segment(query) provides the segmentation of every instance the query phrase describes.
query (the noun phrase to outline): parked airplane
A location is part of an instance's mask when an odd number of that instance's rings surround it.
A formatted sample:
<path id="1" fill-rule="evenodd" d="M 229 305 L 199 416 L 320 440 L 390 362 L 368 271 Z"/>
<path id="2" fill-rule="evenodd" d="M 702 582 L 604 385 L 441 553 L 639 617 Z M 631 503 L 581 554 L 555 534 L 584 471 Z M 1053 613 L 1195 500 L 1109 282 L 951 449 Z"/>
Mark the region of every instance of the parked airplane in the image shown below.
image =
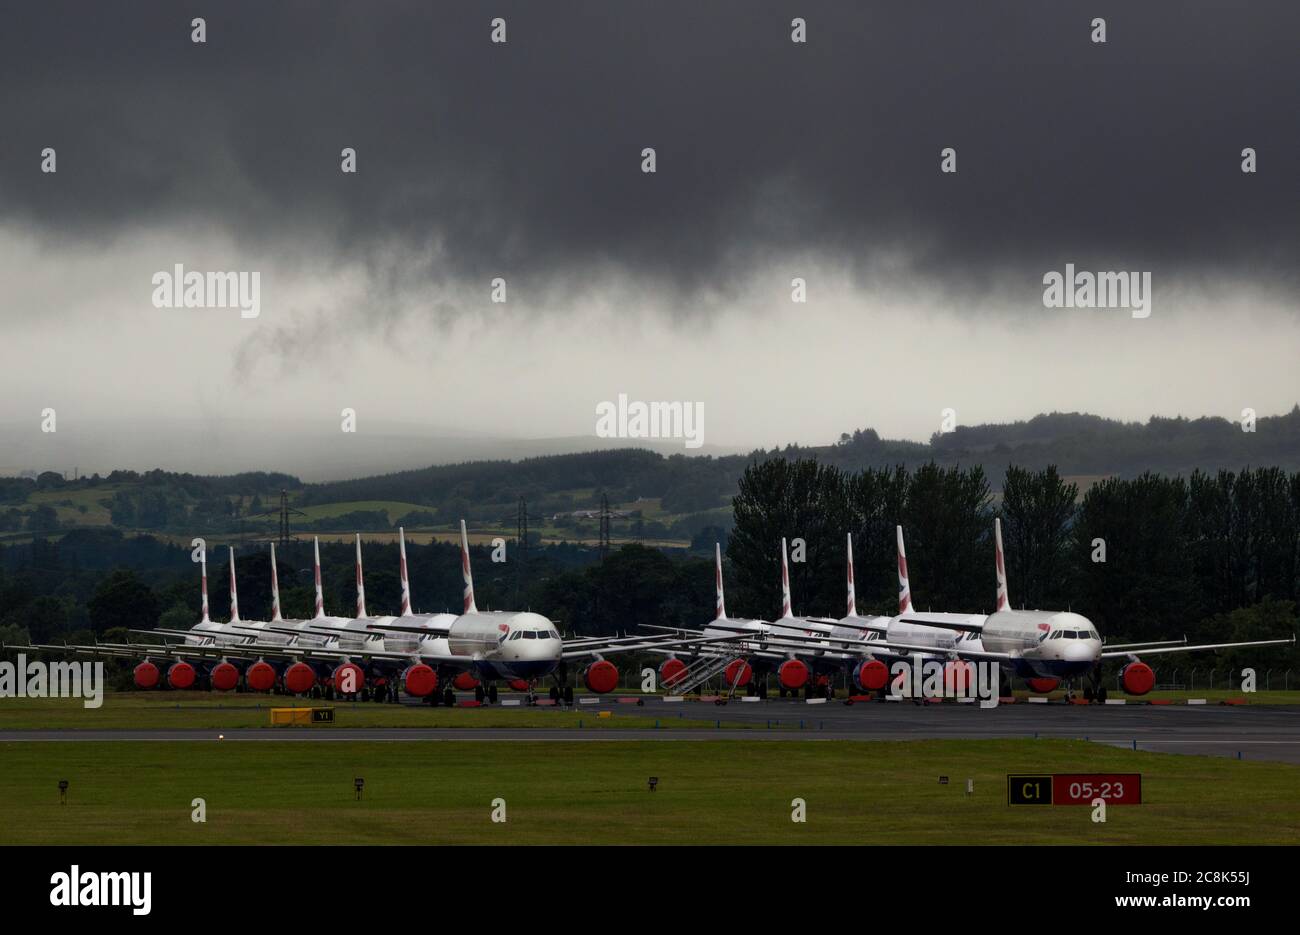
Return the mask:
<path id="1" fill-rule="evenodd" d="M 563 641 L 548 618 L 531 612 L 479 611 L 475 603 L 466 529 L 461 523 L 461 558 L 464 583 L 463 613 L 372 618 L 366 616 L 358 545 L 358 617 L 348 620 L 325 617 L 320 585 L 318 545 L 316 554 L 317 614 L 312 621 L 281 621 L 248 631 L 233 605 L 231 624 L 210 624 L 202 631 L 161 631 L 162 636 L 179 636 L 184 642 L 157 644 L 99 644 L 92 646 L 45 646 L 28 648 L 153 658 L 173 659 L 172 665 L 205 666 L 215 671 L 225 664 L 242 664 L 246 683 L 256 690 L 269 690 L 277 685 L 294 694 L 312 689 L 321 669 L 329 671 L 334 690 L 346 693 L 365 684 L 366 672 L 397 671 L 408 694 L 432 698 L 440 681 L 450 680 L 442 699 L 453 704 L 457 678 L 469 674 L 480 698 L 496 698 L 496 681 L 503 680 L 531 695 L 538 678 L 555 676 L 552 697 L 572 704 L 574 690 L 568 679 L 568 666 L 580 660 L 589 660 L 581 673 L 587 689 L 601 694 L 617 688 L 618 670 L 605 656 L 668 646 L 686 646 L 698 641 L 669 638 L 597 638 Z M 402 540 L 404 612 L 409 609 L 409 582 L 405 581 L 404 536 Z M 191 687 L 193 679 L 172 681 L 173 687 Z M 392 640 L 405 644 L 400 650 L 389 647 Z M 264 684 L 260 676 L 269 671 L 272 681 Z M 319 646 L 310 638 L 327 637 Z M 288 637 L 286 642 L 272 642 L 273 637 Z M 711 637 L 706 641 L 715 643 L 727 637 Z"/>
<path id="2" fill-rule="evenodd" d="M 883 692 L 890 681 L 890 665 L 901 658 L 913 659 L 918 652 L 923 658 L 933 658 L 963 641 L 978 650 L 978 638 L 964 631 L 960 627 L 983 622 L 984 615 L 917 611 L 913 607 L 903 533 L 900 525 L 896 530 L 899 595 L 899 614 L 893 617 L 862 617 L 857 614 L 853 569 L 851 533 L 847 538 L 848 566 L 846 617 L 839 621 L 826 621 L 819 618 L 803 618 L 803 630 L 773 630 L 763 644 L 768 649 L 802 650 L 813 654 L 812 664 L 823 669 L 845 666 L 849 669 L 853 688 L 862 693 Z M 891 648 L 895 642 L 925 649 L 904 652 Z"/>
<path id="3" fill-rule="evenodd" d="M 1127 659 L 1119 679 L 1127 694 L 1144 695 L 1154 687 L 1154 672 L 1137 656 L 1205 650 L 1294 643 L 1296 638 L 1195 645 L 1168 645 L 1168 641 L 1105 647 L 1094 625 L 1084 616 L 1068 611 L 1016 610 L 1011 609 L 999 518 L 995 520 L 995 566 L 997 585 L 997 610 L 983 620 L 958 621 L 954 619 L 938 622 L 928 619 L 931 615 L 907 615 L 905 622 L 935 629 L 960 631 L 967 636 L 941 648 L 953 659 L 996 661 L 1007 675 L 1027 678 L 1032 689 L 1041 692 L 1054 690 L 1062 679 L 1087 674 L 1091 676 L 1090 696 L 1103 701 L 1107 693 L 1100 677 L 1100 665 L 1104 659 Z M 935 652 L 935 643 L 912 643 L 894 639 L 892 633 L 886 640 L 893 649 L 909 652 Z"/>
<path id="4" fill-rule="evenodd" d="M 889 674 L 886 665 L 862 647 L 862 643 L 879 638 L 890 618 L 860 616 L 857 611 L 851 533 L 847 538 L 846 615 L 842 619 L 793 616 L 791 607 L 785 541 L 782 546 L 783 615 L 774 622 L 726 616 L 720 548 L 715 542 L 716 609 L 714 621 L 699 631 L 659 626 L 653 628 L 698 636 L 741 637 L 743 652 L 726 665 L 722 683 L 731 690 L 740 686 L 761 697 L 766 697 L 766 678 L 753 679 L 775 671 L 782 696 L 802 686 L 809 697 L 819 690 L 829 696 L 831 688 L 827 675 L 847 667 L 856 689 L 870 692 L 883 687 Z M 660 668 L 660 683 L 670 690 L 677 686 L 692 663 L 673 652 Z M 697 652 L 707 658 L 717 652 L 709 647 L 696 647 Z"/>

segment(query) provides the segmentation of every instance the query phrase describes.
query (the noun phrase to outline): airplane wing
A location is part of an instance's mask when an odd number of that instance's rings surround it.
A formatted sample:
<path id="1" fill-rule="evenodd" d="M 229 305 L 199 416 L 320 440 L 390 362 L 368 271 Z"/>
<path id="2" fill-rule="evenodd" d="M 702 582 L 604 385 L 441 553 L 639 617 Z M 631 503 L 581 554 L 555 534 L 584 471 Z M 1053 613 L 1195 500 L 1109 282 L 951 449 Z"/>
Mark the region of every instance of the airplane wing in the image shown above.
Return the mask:
<path id="1" fill-rule="evenodd" d="M 809 637 L 811 644 L 784 637 L 775 639 L 751 640 L 755 645 L 766 648 L 786 648 L 796 653 L 807 652 L 816 645 L 828 652 L 854 655 L 890 655 L 902 658 L 912 654 L 939 655 L 952 657 L 1003 662 L 1016 658 L 1009 654 L 972 650 L 962 647 L 946 647 L 905 644 L 883 640 L 861 641 L 828 641 Z"/>
<path id="2" fill-rule="evenodd" d="M 1185 645 L 1187 642 L 1186 636 L 1181 639 L 1166 641 L 1151 641 L 1126 644 L 1119 644 L 1115 645 L 1105 644 L 1102 650 L 1135 650 L 1144 647 L 1151 647 L 1177 645 Z"/>
<path id="3" fill-rule="evenodd" d="M 901 622 L 941 629 L 955 630 L 965 632 L 978 633 L 982 632 L 983 623 L 959 622 L 944 622 L 932 621 L 907 617 L 900 617 Z"/>
<path id="4" fill-rule="evenodd" d="M 726 644 L 741 638 L 738 634 L 736 637 L 705 637 L 690 639 L 660 639 L 650 638 L 637 642 L 622 642 L 592 646 L 582 646 L 570 651 L 563 651 L 562 658 L 566 660 L 582 658 L 588 656 L 601 656 L 617 653 L 663 649 L 672 651 L 685 646 L 700 644 Z"/>
<path id="5" fill-rule="evenodd" d="M 1138 654 L 1149 655 L 1219 649 L 1269 645 L 1294 644 L 1296 640 L 1294 635 L 1291 639 L 1282 639 L 1214 644 L 1195 645 L 1187 646 L 1183 645 L 1146 649 L 1116 650 L 1108 652 L 1102 651 L 1101 658 L 1131 657 L 1136 658 Z"/>
<path id="6" fill-rule="evenodd" d="M 435 627 L 386 624 L 369 624 L 366 629 L 378 631 L 390 631 L 415 634 L 439 636 L 449 634 L 450 626 L 443 626 Z"/>

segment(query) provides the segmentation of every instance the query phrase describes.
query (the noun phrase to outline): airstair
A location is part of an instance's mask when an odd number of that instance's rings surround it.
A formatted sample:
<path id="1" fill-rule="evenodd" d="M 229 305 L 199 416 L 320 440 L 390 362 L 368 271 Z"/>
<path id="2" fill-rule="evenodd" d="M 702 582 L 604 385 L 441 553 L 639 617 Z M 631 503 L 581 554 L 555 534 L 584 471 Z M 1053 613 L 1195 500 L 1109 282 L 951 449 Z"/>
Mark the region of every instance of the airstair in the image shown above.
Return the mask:
<path id="1" fill-rule="evenodd" d="M 669 684 L 663 685 L 664 689 L 678 695 L 686 694 L 725 670 L 728 665 L 735 657 L 731 655 L 719 654 L 706 654 L 698 657 L 689 664 L 678 679 Z"/>

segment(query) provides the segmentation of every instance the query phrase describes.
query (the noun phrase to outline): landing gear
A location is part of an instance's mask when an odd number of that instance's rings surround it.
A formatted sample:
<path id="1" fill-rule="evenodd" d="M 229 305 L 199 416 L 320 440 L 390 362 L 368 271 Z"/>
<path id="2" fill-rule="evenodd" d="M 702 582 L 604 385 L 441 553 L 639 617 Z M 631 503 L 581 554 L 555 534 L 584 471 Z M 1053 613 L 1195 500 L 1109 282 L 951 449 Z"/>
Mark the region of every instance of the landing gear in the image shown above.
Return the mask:
<path id="1" fill-rule="evenodd" d="M 1097 664 L 1092 671 L 1089 678 L 1090 686 L 1085 692 L 1085 697 L 1097 703 L 1105 704 L 1107 693 L 1102 677 L 1101 666 Z"/>
<path id="2" fill-rule="evenodd" d="M 454 707 L 456 703 L 454 694 L 451 688 L 449 687 L 444 690 L 442 698 L 444 705 L 448 707 Z"/>
<path id="3" fill-rule="evenodd" d="M 550 692 L 550 698 L 558 703 L 562 702 L 572 707 L 574 694 L 573 688 L 568 677 L 568 665 L 562 661 L 557 667 L 554 674 L 554 682 Z M 532 687 L 530 682 L 530 692 Z"/>
<path id="4" fill-rule="evenodd" d="M 487 695 L 488 701 L 492 704 L 496 704 L 498 699 L 498 686 L 494 683 L 488 687 Z"/>
<path id="5" fill-rule="evenodd" d="M 759 684 L 757 692 L 759 699 L 766 700 L 768 691 L 766 681 Z"/>
<path id="6" fill-rule="evenodd" d="M 481 704 L 485 699 L 485 692 L 483 686 L 480 684 L 475 687 L 475 700 Z"/>

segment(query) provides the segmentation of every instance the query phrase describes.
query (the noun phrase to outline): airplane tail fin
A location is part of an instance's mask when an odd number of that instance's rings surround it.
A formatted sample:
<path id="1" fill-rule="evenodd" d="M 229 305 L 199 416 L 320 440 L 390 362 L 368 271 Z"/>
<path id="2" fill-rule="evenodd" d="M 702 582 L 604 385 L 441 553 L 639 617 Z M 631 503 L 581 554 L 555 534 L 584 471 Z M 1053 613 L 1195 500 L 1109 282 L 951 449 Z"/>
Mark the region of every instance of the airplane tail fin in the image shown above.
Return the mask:
<path id="1" fill-rule="evenodd" d="M 997 580 L 997 610 L 1002 611 L 1010 608 L 1001 531 L 1000 518 L 995 518 L 995 564 Z"/>
<path id="2" fill-rule="evenodd" d="M 407 617 L 412 615 L 410 592 L 404 536 L 404 529 L 399 526 L 399 548 L 401 595 L 401 607 L 400 616 Z"/>
<path id="3" fill-rule="evenodd" d="M 319 539 L 315 536 L 314 543 L 314 570 L 315 592 L 315 606 L 314 619 L 321 619 L 325 617 L 323 602 L 323 593 L 321 575 L 321 568 L 319 550 Z"/>
<path id="4" fill-rule="evenodd" d="M 896 526 L 899 591 L 899 613 L 909 613 L 913 611 L 905 550 L 902 525 Z"/>
<path id="5" fill-rule="evenodd" d="M 202 623 L 210 623 L 208 592 L 207 584 L 206 561 L 206 543 L 200 553 L 201 575 L 201 581 Z"/>
<path id="6" fill-rule="evenodd" d="M 477 613 L 474 597 L 474 592 L 468 547 L 467 532 L 465 522 L 461 519 L 461 535 L 462 571 L 464 584 L 463 599 L 463 614 Z"/>
<path id="7" fill-rule="evenodd" d="M 236 570 L 233 546 L 229 547 L 230 569 L 230 622 L 237 622 L 240 620 L 238 608 L 236 577 Z"/>
<path id="8" fill-rule="evenodd" d="M 360 619 L 368 616 L 366 611 L 361 550 L 361 544 L 359 532 L 356 536 L 356 617 Z"/>
<path id="9" fill-rule="evenodd" d="M 847 616 L 854 617 L 858 615 L 856 604 L 852 539 L 852 535 L 848 532 L 847 537 L 847 595 L 846 608 Z"/>
<path id="10" fill-rule="evenodd" d="M 278 584 L 278 574 L 275 549 L 275 545 L 273 541 L 270 548 L 271 566 L 272 615 L 270 620 L 277 622 L 282 620 Z"/>
<path id="11" fill-rule="evenodd" d="M 715 568 L 716 590 L 716 608 L 715 619 L 721 620 L 727 617 L 725 605 L 721 556 L 720 551 L 720 544 L 715 543 Z"/>
<path id="12" fill-rule="evenodd" d="M 782 536 L 781 545 L 782 600 L 783 601 L 781 619 L 793 617 L 787 558 L 786 539 Z"/>

